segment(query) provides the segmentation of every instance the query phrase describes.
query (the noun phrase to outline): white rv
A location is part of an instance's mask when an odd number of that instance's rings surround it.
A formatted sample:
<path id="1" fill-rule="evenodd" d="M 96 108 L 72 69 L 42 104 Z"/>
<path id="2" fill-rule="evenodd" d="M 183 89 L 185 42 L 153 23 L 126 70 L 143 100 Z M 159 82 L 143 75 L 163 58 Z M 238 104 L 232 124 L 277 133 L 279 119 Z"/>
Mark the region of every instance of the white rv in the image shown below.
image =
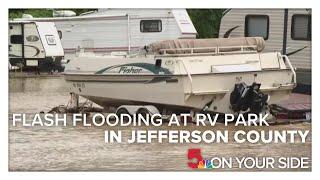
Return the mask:
<path id="1" fill-rule="evenodd" d="M 92 52 L 100 54 L 104 54 L 117 51 L 127 52 L 137 49 L 153 42 L 170 39 L 189 38 L 195 38 L 197 33 L 185 9 L 100 9 L 96 12 L 90 13 L 83 15 L 72 17 L 33 18 L 32 20 L 40 22 L 53 22 L 55 23 L 61 37 L 66 59 L 72 58 L 80 48 L 81 49 L 86 52 Z"/>
<path id="2" fill-rule="evenodd" d="M 227 38 L 232 37 L 242 37 L 259 36 L 264 38 L 266 43 L 265 51 L 278 51 L 289 56 L 294 67 L 297 68 L 298 79 L 298 83 L 307 85 L 311 85 L 311 9 L 228 9 L 225 13 L 221 20 L 219 33 L 219 37 L 223 37 Z"/>
<path id="3" fill-rule="evenodd" d="M 10 64 L 9 67 L 13 67 L 13 66 L 21 68 L 25 70 L 31 69 L 35 69 L 43 71 L 62 71 L 61 61 L 64 55 L 63 49 L 60 40 L 57 30 L 54 23 L 48 22 L 19 21 L 18 21 L 9 22 L 9 60 Z"/>

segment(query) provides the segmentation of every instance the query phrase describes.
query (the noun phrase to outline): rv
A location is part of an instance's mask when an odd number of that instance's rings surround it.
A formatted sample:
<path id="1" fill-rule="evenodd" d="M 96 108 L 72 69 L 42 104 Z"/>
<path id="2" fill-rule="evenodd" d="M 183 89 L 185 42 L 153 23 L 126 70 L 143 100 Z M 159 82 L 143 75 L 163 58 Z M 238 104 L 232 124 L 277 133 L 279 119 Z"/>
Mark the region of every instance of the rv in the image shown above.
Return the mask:
<path id="1" fill-rule="evenodd" d="M 20 68 L 22 70 L 27 70 L 46 71 L 50 72 L 57 71 L 63 71 L 63 67 L 61 65 L 61 61 L 64 57 L 64 53 L 57 30 L 53 22 L 48 22 L 21 21 L 10 21 L 9 24 L 9 68 L 14 69 Z"/>
<path id="2" fill-rule="evenodd" d="M 225 11 L 220 23 L 219 37 L 229 38 L 234 37 L 254 37 L 258 36 L 264 38 L 266 45 L 265 51 L 271 52 L 276 51 L 288 56 L 291 60 L 293 65 L 297 70 L 297 80 L 299 84 L 298 86 L 301 90 L 311 92 L 311 9 L 229 9 Z"/>
<path id="3" fill-rule="evenodd" d="M 100 9 L 96 12 L 86 13 L 83 15 L 71 17 L 34 18 L 32 18 L 33 21 L 42 22 L 54 22 L 62 39 L 61 39 L 65 54 L 65 59 L 70 59 L 76 55 L 79 51 L 90 52 L 98 54 L 109 54 L 112 52 L 122 52 L 126 53 L 137 49 L 153 42 L 170 39 L 195 38 L 197 33 L 185 9 Z"/>

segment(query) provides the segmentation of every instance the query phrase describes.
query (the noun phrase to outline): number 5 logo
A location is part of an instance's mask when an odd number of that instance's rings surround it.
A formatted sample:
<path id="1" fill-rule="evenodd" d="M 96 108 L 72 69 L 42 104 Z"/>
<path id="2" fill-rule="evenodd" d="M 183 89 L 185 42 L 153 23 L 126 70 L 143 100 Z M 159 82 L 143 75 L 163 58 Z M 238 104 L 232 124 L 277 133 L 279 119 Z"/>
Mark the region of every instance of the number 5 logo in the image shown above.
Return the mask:
<path id="1" fill-rule="evenodd" d="M 201 155 L 201 149 L 188 149 L 188 153 L 187 155 L 189 160 L 188 165 L 189 167 L 194 169 L 197 168 L 198 168 L 198 166 L 199 162 L 203 160 L 202 156 Z M 193 159 L 196 159 L 196 161 L 195 163 Z"/>

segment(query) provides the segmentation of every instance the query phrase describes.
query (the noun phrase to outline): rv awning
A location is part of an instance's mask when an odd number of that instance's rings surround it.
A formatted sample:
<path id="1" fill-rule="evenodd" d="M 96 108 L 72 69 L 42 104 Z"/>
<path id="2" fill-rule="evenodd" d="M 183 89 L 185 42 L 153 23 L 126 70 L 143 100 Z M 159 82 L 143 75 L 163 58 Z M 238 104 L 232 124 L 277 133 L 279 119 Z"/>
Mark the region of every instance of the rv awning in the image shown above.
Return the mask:
<path id="1" fill-rule="evenodd" d="M 265 45 L 265 42 L 263 38 L 259 37 L 243 37 L 239 38 L 223 38 L 201 39 L 187 39 L 167 40 L 163 41 L 154 43 L 148 45 L 148 50 L 158 54 L 161 54 L 161 50 L 166 49 L 171 49 L 174 51 L 170 51 L 170 54 L 175 54 L 174 48 L 175 49 L 197 48 L 222 47 L 226 48 L 230 47 L 228 51 L 234 51 L 232 50 L 236 47 L 247 46 L 255 46 L 257 51 L 260 52 L 264 49 Z"/>

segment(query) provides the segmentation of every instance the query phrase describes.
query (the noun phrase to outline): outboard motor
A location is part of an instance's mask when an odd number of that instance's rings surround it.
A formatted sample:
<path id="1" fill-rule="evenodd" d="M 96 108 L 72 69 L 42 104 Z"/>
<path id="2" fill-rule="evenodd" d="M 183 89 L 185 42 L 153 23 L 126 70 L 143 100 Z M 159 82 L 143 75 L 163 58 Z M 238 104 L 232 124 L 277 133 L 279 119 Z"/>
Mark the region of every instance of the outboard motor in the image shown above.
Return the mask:
<path id="1" fill-rule="evenodd" d="M 255 82 L 250 86 L 244 83 L 241 83 L 235 84 L 234 90 L 232 92 L 230 96 L 230 102 L 232 110 L 236 112 L 244 111 L 245 112 L 250 111 L 248 112 L 258 114 L 267 106 L 267 102 L 269 98 L 269 95 L 267 95 L 261 92 L 260 89 L 261 84 L 255 83 Z"/>

